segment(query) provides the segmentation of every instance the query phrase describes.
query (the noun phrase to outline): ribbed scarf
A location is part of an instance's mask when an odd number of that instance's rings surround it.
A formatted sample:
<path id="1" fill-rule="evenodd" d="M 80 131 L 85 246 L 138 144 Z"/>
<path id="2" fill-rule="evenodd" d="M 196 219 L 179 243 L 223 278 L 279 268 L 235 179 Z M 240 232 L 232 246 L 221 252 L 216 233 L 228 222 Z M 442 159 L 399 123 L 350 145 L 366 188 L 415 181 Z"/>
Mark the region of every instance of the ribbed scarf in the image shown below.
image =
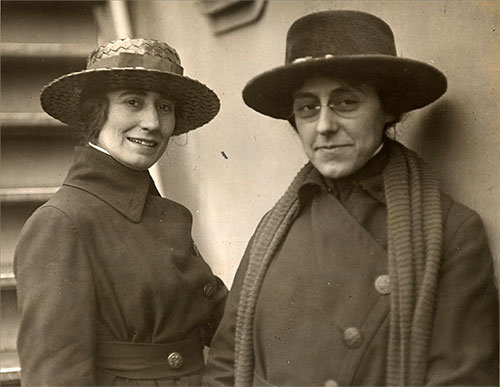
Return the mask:
<path id="1" fill-rule="evenodd" d="M 431 336 L 439 269 L 441 259 L 442 231 L 441 208 L 439 184 L 433 170 L 413 152 L 396 142 L 391 141 L 388 164 L 384 170 L 383 176 L 387 206 L 388 248 L 388 262 L 391 285 L 390 335 L 387 364 L 387 385 L 423 385 L 426 378 L 428 350 Z M 253 382 L 254 359 L 253 326 L 257 299 L 268 267 L 294 221 L 299 209 L 298 190 L 313 167 L 309 162 L 299 172 L 285 193 L 263 219 L 255 232 L 253 242 L 249 248 L 249 263 L 241 291 L 237 317 L 235 344 L 235 386 L 251 386 Z"/>

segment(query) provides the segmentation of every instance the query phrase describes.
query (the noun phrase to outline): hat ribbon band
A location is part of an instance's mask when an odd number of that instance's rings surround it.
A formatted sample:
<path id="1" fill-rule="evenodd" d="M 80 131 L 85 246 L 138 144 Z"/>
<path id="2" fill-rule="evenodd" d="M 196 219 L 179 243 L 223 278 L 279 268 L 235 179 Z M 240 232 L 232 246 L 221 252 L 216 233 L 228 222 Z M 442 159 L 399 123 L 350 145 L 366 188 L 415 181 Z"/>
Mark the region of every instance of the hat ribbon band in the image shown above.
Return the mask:
<path id="1" fill-rule="evenodd" d="M 151 70 L 158 70 L 181 75 L 183 74 L 183 67 L 173 62 L 167 58 L 161 58 L 156 56 L 135 54 L 131 53 L 120 53 L 117 55 L 100 59 L 89 65 L 88 69 L 109 68 L 138 67 Z"/>
<path id="2" fill-rule="evenodd" d="M 305 57 L 300 57 L 295 59 L 291 62 L 292 64 L 297 63 L 313 60 L 324 59 L 330 59 L 336 57 L 332 54 L 326 54 L 326 55 L 318 57 L 307 56 Z"/>

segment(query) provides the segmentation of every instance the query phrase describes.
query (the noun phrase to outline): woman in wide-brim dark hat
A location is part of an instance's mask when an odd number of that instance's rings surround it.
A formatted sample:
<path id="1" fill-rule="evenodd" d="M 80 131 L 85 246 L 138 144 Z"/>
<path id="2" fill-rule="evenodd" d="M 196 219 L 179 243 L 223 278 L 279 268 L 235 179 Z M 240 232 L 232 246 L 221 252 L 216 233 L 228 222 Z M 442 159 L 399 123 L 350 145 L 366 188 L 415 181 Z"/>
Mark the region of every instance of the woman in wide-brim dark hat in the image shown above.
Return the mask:
<path id="1" fill-rule="evenodd" d="M 221 317 L 227 290 L 198 253 L 191 236 L 192 214 L 183 206 L 160 196 L 147 170 L 163 155 L 171 136 L 190 131 L 208 123 L 219 111 L 219 101 L 215 93 L 203 84 L 185 76 L 176 51 L 165 43 L 147 39 L 120 39 L 97 48 L 89 57 L 86 70 L 62 76 L 45 87 L 41 94 L 41 105 L 48 114 L 81 132 L 82 144 L 76 148 L 75 158 L 61 189 L 32 215 L 24 226 L 15 254 L 15 268 L 21 319 L 17 344 L 22 371 L 21 383 L 28 385 L 199 385 L 204 367 L 203 349 L 208 343 Z"/>
<path id="2" fill-rule="evenodd" d="M 243 91 L 243 100 L 253 109 L 268 116 L 289 121 L 299 136 L 309 162 L 298 174 L 282 197 L 261 221 L 248 247 L 235 277 L 222 321 L 212 343 L 204 385 L 268 386 L 355 385 L 498 385 L 498 300 L 491 256 L 483 226 L 478 215 L 441 192 L 433 169 L 403 145 L 384 136 L 385 131 L 396 124 L 404 113 L 431 104 L 447 90 L 447 79 L 438 69 L 426 63 L 397 56 L 392 31 L 385 22 L 373 15 L 355 11 L 326 11 L 308 15 L 296 21 L 288 31 L 285 64 L 259 75 L 248 82 Z"/>

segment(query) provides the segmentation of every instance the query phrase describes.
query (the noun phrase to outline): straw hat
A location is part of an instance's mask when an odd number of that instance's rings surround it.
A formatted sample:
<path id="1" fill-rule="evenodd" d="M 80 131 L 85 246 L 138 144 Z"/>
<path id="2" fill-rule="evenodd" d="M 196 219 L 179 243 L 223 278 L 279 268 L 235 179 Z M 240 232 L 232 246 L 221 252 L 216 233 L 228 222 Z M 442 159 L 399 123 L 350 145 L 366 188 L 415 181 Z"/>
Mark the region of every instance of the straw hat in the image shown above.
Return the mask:
<path id="1" fill-rule="evenodd" d="M 220 104 L 217 95 L 205 85 L 184 75 L 177 52 L 171 47 L 165 43 L 157 40 L 137 38 L 126 38 L 112 41 L 97 48 L 88 57 L 86 70 L 61 76 L 44 87 L 40 95 L 42 108 L 51 116 L 71 126 L 80 126 L 82 122 L 80 107 L 81 99 L 94 93 L 125 88 L 135 88 L 160 92 L 174 99 L 176 103 L 176 126 L 173 134 L 178 135 L 199 127 L 207 123 L 219 112 Z"/>
<path id="2" fill-rule="evenodd" d="M 292 24 L 287 34 L 285 65 L 278 67 L 259 75 L 248 82 L 243 91 L 243 98 L 246 104 L 260 113 L 279 119 L 289 119 L 292 113 L 293 94 L 310 76 L 323 75 L 368 80 L 374 82 L 379 92 L 383 91 L 392 113 L 402 113 L 425 106 L 440 97 L 447 89 L 447 78 L 436 68 L 426 63 L 397 56 L 393 34 L 388 24 L 374 15 L 362 12 L 341 10 L 342 11 L 326 11 L 310 14 L 299 19 Z"/>

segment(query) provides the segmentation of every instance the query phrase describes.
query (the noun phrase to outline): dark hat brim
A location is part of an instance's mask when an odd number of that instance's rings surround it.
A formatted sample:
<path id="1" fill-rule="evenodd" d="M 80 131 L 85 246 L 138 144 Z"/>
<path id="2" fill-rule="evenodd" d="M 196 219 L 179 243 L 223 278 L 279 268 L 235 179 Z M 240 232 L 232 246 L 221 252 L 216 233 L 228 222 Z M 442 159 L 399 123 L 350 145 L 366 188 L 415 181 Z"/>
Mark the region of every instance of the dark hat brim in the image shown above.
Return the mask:
<path id="1" fill-rule="evenodd" d="M 419 61 L 387 55 L 355 55 L 329 58 L 310 59 L 275 68 L 256 76 L 248 82 L 243 91 L 243 99 L 248 106 L 265 115 L 280 119 L 288 119 L 292 116 L 293 95 L 306 80 L 314 76 L 328 76 L 338 78 L 360 79 L 373 82 L 379 91 L 383 89 L 385 95 L 390 97 L 389 106 L 391 112 L 403 113 L 426 106 L 444 94 L 447 88 L 447 80 L 443 73 L 431 65 Z"/>
<path id="2" fill-rule="evenodd" d="M 176 124 L 173 135 L 178 135 L 203 126 L 215 117 L 221 107 L 218 97 L 210 88 L 198 81 L 184 76 L 157 70 L 137 68 L 132 68 L 103 68 L 87 70 L 68 74 L 56 79 L 44 87 L 40 96 L 42 108 L 50 115 L 58 120 L 71 126 L 78 127 L 83 124 L 80 108 L 83 97 L 96 93 L 125 88 L 135 88 L 145 90 L 157 91 L 173 99 L 176 104 Z"/>

